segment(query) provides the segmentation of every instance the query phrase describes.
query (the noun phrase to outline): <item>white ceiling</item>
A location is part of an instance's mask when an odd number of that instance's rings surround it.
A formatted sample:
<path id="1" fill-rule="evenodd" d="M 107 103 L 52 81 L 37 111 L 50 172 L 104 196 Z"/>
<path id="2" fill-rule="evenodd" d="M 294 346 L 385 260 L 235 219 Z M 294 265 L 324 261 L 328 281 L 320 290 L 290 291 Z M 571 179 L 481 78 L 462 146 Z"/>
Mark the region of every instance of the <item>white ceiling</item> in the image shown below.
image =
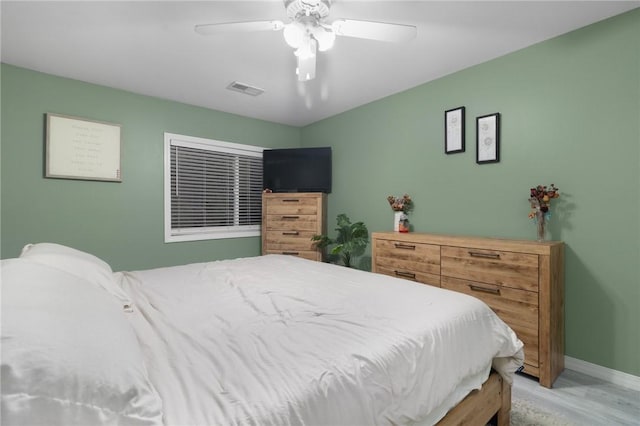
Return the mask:
<path id="1" fill-rule="evenodd" d="M 237 1 L 75 1 L 67 2 L 1 1 L 2 34 L 1 57 L 3 62 L 47 73 L 260 119 L 297 126 L 302 126 L 387 96 L 640 6 L 640 1 L 358 1 L 334 0 L 328 20 L 346 18 L 416 25 L 418 29 L 417 38 L 402 45 L 343 37 L 338 38 L 332 50 L 318 54 L 316 79 L 302 84 L 296 80 L 294 51 L 284 43 L 282 32 L 248 33 L 206 37 L 193 32 L 196 24 L 275 19 L 287 21 L 282 0 Z M 227 90 L 227 85 L 236 80 L 265 90 L 264 94 L 254 97 Z"/>

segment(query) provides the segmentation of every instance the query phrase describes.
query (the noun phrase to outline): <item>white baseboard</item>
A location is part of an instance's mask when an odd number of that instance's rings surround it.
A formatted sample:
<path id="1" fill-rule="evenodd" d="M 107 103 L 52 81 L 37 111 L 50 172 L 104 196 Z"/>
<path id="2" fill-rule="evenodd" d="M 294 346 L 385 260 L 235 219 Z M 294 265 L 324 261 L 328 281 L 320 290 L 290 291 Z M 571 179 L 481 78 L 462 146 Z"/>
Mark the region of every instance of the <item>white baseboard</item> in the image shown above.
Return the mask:
<path id="1" fill-rule="evenodd" d="M 571 370 L 584 374 L 621 386 L 635 390 L 640 391 L 640 377 L 612 369 L 571 357 L 565 356 L 565 368 Z"/>

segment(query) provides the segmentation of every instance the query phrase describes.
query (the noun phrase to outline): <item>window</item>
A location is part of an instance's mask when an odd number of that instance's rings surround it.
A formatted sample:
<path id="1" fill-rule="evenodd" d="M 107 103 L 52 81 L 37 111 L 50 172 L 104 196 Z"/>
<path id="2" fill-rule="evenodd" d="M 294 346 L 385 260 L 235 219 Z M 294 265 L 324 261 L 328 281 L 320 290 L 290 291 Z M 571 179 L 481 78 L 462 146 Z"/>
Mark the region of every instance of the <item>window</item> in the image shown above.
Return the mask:
<path id="1" fill-rule="evenodd" d="M 262 152 L 264 148 L 180 135 L 165 133 L 165 242 L 260 236 L 262 199 Z"/>

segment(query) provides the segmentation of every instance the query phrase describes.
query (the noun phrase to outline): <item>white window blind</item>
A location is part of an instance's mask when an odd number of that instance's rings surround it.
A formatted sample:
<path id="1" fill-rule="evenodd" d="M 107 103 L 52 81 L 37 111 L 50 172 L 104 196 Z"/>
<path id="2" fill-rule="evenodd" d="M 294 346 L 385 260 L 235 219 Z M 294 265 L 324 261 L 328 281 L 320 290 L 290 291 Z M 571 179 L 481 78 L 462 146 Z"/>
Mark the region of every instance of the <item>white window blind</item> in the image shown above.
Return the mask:
<path id="1" fill-rule="evenodd" d="M 262 148 L 179 135 L 165 134 L 165 242 L 177 241 L 254 236 L 260 235 L 262 197 Z"/>

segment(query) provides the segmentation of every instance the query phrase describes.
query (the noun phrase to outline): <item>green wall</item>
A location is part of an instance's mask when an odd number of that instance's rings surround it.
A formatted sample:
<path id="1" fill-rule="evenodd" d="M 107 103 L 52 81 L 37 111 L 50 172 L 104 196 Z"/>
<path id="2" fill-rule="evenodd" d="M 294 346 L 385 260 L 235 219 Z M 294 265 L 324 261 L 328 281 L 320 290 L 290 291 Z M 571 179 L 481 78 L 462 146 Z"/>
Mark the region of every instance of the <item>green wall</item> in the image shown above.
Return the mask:
<path id="1" fill-rule="evenodd" d="M 385 196 L 409 193 L 415 200 L 415 211 L 409 216 L 415 231 L 530 239 L 535 239 L 535 225 L 528 218 L 528 188 L 538 184 L 557 184 L 562 195 L 552 206 L 551 239 L 566 241 L 566 355 L 640 376 L 640 9 L 471 68 L 305 127 L 301 136 L 305 146 L 332 145 L 334 162 L 334 187 L 329 199 L 329 219 L 344 211 L 354 220 L 364 220 L 371 232 L 392 230 L 392 214 Z M 500 111 L 502 120 L 501 161 L 496 164 L 475 164 L 475 117 Z M 444 110 L 466 105 L 466 153 L 444 155 Z"/>
<path id="2" fill-rule="evenodd" d="M 115 270 L 138 269 L 260 254 L 260 241 L 259 237 L 164 244 L 163 163 L 164 132 L 168 132 L 267 147 L 295 147 L 300 145 L 300 129 L 145 96 L 39 73 L 3 64 L 1 78 L 2 87 L 1 204 L 1 254 L 3 258 L 17 257 L 25 243 L 49 241 L 69 245 L 92 253 L 108 261 Z M 43 178 L 45 117 L 46 112 L 64 114 L 122 124 L 122 183 Z"/>
<path id="3" fill-rule="evenodd" d="M 284 147 L 332 145 L 334 152 L 334 187 L 329 199 L 330 230 L 337 212 L 366 222 L 371 231 L 391 230 L 392 213 L 384 198 L 390 194 L 411 193 L 417 205 L 410 218 L 415 231 L 535 239 L 535 226 L 527 219 L 529 186 L 556 183 L 563 194 L 552 207 L 551 238 L 566 241 L 566 352 L 569 356 L 640 376 L 640 35 L 640 10 L 636 10 L 299 129 L 78 82 L 4 65 L 1 69 L 1 257 L 14 257 L 27 242 L 53 241 L 90 251 L 110 262 L 117 271 L 259 254 L 259 238 L 163 244 L 163 131 L 269 147 Z M 44 115 L 48 111 L 123 124 L 123 183 L 43 179 Z M 475 116 L 495 112 L 502 113 L 502 144 L 500 164 L 475 165 Z M 445 156 L 443 145 L 443 110 L 466 105 L 466 153 Z"/>

